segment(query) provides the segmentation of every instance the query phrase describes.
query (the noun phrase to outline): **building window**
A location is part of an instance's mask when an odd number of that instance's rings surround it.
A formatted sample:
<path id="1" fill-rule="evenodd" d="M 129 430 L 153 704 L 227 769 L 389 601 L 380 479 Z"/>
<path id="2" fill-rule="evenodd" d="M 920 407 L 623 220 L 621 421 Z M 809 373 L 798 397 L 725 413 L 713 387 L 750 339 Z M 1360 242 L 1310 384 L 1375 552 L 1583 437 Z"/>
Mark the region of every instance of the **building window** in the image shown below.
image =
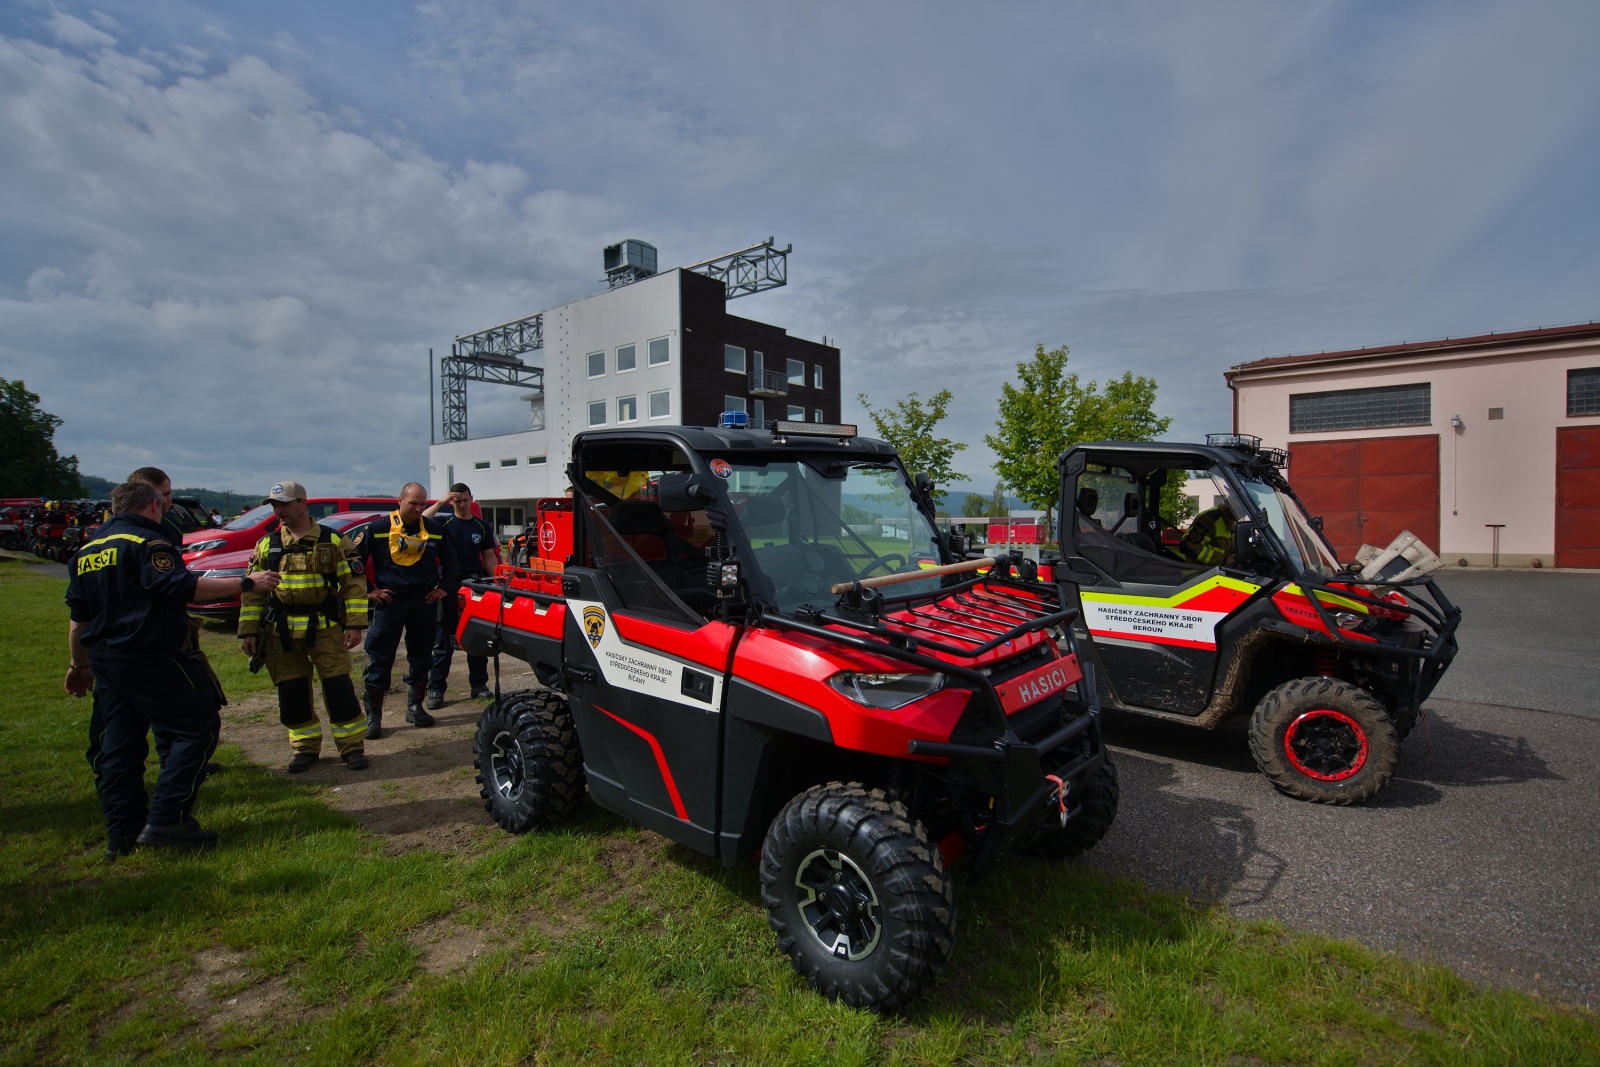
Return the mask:
<path id="1" fill-rule="evenodd" d="M 593 426 L 605 425 L 607 420 L 607 400 L 589 402 L 588 409 L 588 425 Z"/>
<path id="2" fill-rule="evenodd" d="M 486 470 L 490 469 L 491 465 L 490 461 L 485 460 L 483 461 L 474 461 L 474 470 Z"/>
<path id="3" fill-rule="evenodd" d="M 588 353 L 587 358 L 587 377 L 592 379 L 604 376 L 606 370 L 605 365 L 606 359 L 604 351 Z"/>
<path id="4" fill-rule="evenodd" d="M 747 411 L 746 398 L 739 396 L 733 396 L 725 395 L 723 400 L 722 411 L 738 411 L 742 412 Z"/>
<path id="5" fill-rule="evenodd" d="M 1431 383 L 1413 384 L 1290 395 L 1290 433 L 1300 433 L 1364 429 L 1430 424 L 1431 419 Z"/>
<path id="6" fill-rule="evenodd" d="M 650 419 L 667 418 L 671 416 L 670 391 L 658 391 L 649 394 L 649 415 Z"/>
<path id="7" fill-rule="evenodd" d="M 766 416 L 763 399 L 754 399 L 752 402 L 751 421 L 754 426 L 759 427 L 764 425 Z"/>
<path id="8" fill-rule="evenodd" d="M 637 396 L 626 396 L 618 399 L 617 404 L 617 422 L 622 423 L 637 422 L 638 415 Z"/>
<path id="9" fill-rule="evenodd" d="M 502 458 L 499 465 L 503 468 L 516 466 L 518 461 L 515 457 L 510 458 Z"/>
<path id="10" fill-rule="evenodd" d="M 532 456 L 528 457 L 527 461 L 529 465 L 544 465 L 547 461 L 547 457 L 542 455 L 540 456 Z"/>
<path id="11" fill-rule="evenodd" d="M 724 345 L 724 367 L 726 371 L 741 374 L 746 373 L 746 350 L 736 346 Z"/>
<path id="12" fill-rule="evenodd" d="M 1600 368 L 1568 370 L 1567 397 L 1567 413 L 1569 417 L 1575 416 L 1600 414 Z"/>
<path id="13" fill-rule="evenodd" d="M 1493 421 L 1504 420 L 1504 407 L 1488 408 L 1488 420 Z"/>
<path id="14" fill-rule="evenodd" d="M 805 383 L 805 364 L 800 360 L 788 359 L 787 364 L 787 376 L 789 384 L 804 387 Z"/>
<path id="15" fill-rule="evenodd" d="M 659 366 L 666 365 L 670 358 L 669 342 L 666 337 L 651 339 L 648 343 L 648 350 L 647 357 L 649 366 Z"/>
<path id="16" fill-rule="evenodd" d="M 618 373 L 635 370 L 637 365 L 636 360 L 636 346 L 632 345 L 620 346 L 616 351 L 616 368 Z"/>
<path id="17" fill-rule="evenodd" d="M 790 421 L 798 421 L 803 422 L 805 418 L 805 410 L 803 406 L 790 405 L 787 409 L 787 419 Z"/>
<path id="18" fill-rule="evenodd" d="M 813 410 L 813 422 L 818 423 L 822 423 L 824 420 L 824 414 L 822 409 L 818 408 Z"/>
<path id="19" fill-rule="evenodd" d="M 819 390 L 824 388 L 823 365 L 814 363 L 813 368 L 812 387 Z"/>

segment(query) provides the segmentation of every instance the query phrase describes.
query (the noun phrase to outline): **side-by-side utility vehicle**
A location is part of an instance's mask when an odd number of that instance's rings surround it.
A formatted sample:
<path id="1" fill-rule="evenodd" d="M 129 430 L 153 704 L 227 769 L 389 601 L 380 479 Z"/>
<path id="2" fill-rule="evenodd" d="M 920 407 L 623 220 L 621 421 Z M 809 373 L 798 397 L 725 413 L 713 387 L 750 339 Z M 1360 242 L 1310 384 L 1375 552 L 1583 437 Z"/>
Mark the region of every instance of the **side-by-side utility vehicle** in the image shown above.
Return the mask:
<path id="1" fill-rule="evenodd" d="M 1425 571 L 1439 561 L 1406 534 L 1378 558 L 1343 564 L 1284 477 L 1289 455 L 1249 436 L 1209 435 L 1206 444 L 1098 443 L 1074 446 L 1061 456 L 1061 559 L 1054 569 L 1069 606 L 1079 606 L 1079 649 L 1097 665 L 1098 698 L 1108 707 L 1211 728 L 1237 716 L 1250 716 L 1249 744 L 1256 763 L 1277 789 L 1299 799 L 1344 805 L 1376 795 L 1393 773 L 1401 744 L 1454 655 L 1460 614 Z M 1203 509 L 1186 535 L 1179 535 L 1169 513 L 1181 482 Z"/>
<path id="2" fill-rule="evenodd" d="M 1025 849 L 1059 860 L 1098 843 L 1116 815 L 1118 780 L 1101 742 L 1094 687 L 1080 667 L 1071 626 L 1076 613 L 1026 560 L 954 560 L 935 526 L 928 483 L 909 476 L 891 448 L 846 426 L 779 422 L 760 427 L 589 431 L 574 438 L 567 507 L 540 508 L 534 537 L 496 579 L 466 586 L 458 640 L 470 654 L 508 654 L 529 662 L 544 688 L 498 696 L 477 725 L 476 760 L 487 808 L 504 828 L 517 833 L 570 820 L 583 798 L 731 866 L 759 857 L 762 898 L 780 947 L 816 990 L 849 1004 L 882 1009 L 903 1005 L 932 982 L 951 954 L 957 924 L 950 863 L 981 874 L 1008 852 Z"/>

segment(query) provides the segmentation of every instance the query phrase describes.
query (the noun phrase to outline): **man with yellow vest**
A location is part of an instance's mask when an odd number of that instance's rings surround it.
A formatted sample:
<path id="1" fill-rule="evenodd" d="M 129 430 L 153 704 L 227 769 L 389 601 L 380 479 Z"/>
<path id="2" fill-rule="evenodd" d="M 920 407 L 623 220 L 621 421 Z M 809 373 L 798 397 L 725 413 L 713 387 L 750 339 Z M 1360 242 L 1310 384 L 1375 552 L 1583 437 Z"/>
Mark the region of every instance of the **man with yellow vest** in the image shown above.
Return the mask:
<path id="1" fill-rule="evenodd" d="M 353 688 L 351 650 L 360 642 L 367 626 L 368 600 L 363 567 L 353 544 L 309 516 L 304 486 L 291 481 L 275 484 L 263 502 L 272 506 L 280 527 L 257 542 L 251 565 L 268 564 L 282 576 L 275 591 L 254 590 L 241 595 L 239 633 L 243 652 L 252 658 L 252 670 L 264 662 L 276 687 L 282 724 L 288 729 L 292 757 L 287 771 L 299 774 L 318 762 L 323 732 L 312 702 L 311 677 L 314 670 L 319 678 L 337 752 L 352 771 L 369 766 L 364 750 L 366 720 Z"/>
<path id="2" fill-rule="evenodd" d="M 383 701 L 390 684 L 392 668 L 403 632 L 409 669 L 403 679 L 408 687 L 406 721 L 422 728 L 433 725 L 434 719 L 423 707 L 423 695 L 431 662 L 437 623 L 437 602 L 455 593 L 459 583 L 453 552 L 438 523 L 422 514 L 427 503 L 425 489 L 414 481 L 403 488 L 395 511 L 355 530 L 353 541 L 371 580 L 372 624 L 365 639 L 368 664 L 364 675 L 368 737 L 381 738 Z"/>

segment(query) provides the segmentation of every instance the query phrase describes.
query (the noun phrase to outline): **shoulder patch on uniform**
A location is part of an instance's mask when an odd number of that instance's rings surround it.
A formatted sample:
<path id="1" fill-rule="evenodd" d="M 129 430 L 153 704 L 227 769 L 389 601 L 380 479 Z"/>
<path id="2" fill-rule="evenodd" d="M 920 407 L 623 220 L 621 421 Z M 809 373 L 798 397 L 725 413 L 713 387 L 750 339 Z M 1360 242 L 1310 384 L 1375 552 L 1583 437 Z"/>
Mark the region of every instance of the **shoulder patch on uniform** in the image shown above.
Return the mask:
<path id="1" fill-rule="evenodd" d="M 158 571 L 167 572 L 172 570 L 176 562 L 174 556 L 168 551 L 158 551 L 151 552 L 149 559 L 152 566 Z"/>
<path id="2" fill-rule="evenodd" d="M 364 565 L 358 557 L 349 561 L 351 573 L 358 576 L 364 575 L 365 572 Z"/>
<path id="3" fill-rule="evenodd" d="M 167 541 L 158 539 L 154 539 L 146 542 L 150 550 L 169 549 L 173 547 L 171 543 Z"/>
<path id="4" fill-rule="evenodd" d="M 365 529 L 364 529 L 354 535 L 353 542 L 354 544 L 359 545 L 365 539 L 366 533 Z"/>

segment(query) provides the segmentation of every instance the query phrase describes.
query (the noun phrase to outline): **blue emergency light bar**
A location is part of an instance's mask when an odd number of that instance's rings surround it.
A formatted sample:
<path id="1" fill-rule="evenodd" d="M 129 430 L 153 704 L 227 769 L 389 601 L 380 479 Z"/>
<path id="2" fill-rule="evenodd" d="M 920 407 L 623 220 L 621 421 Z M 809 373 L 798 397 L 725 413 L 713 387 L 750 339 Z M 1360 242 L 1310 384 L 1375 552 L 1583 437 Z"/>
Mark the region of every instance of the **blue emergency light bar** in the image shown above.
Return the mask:
<path id="1" fill-rule="evenodd" d="M 720 427 L 725 428 L 747 428 L 749 424 L 749 417 L 746 411 L 722 411 L 720 418 Z"/>

